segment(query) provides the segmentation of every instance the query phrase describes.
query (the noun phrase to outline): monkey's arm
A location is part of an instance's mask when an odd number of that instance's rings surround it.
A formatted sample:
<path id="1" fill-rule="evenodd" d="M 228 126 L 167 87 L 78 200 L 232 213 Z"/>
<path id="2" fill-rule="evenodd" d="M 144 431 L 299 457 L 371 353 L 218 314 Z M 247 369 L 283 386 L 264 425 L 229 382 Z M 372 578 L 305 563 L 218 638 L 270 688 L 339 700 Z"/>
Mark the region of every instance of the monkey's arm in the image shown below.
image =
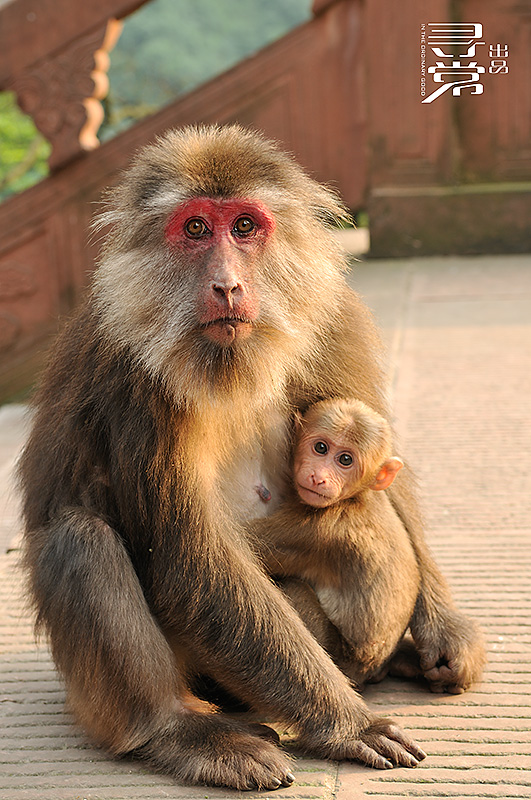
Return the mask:
<path id="1" fill-rule="evenodd" d="M 414 478 L 409 469 L 403 469 L 388 492 L 395 510 L 408 532 L 419 566 L 421 581 L 416 604 L 410 627 L 420 658 L 421 668 L 433 691 L 440 692 L 460 693 L 480 678 L 486 659 L 484 640 L 478 625 L 456 608 L 447 583 L 430 553 L 424 538 L 423 525 L 414 491 Z"/>
<path id="2" fill-rule="evenodd" d="M 279 576 L 303 577 L 309 579 L 319 573 L 320 565 L 321 543 L 315 533 L 315 527 L 309 514 L 300 514 L 297 509 L 292 508 L 289 503 L 286 503 L 270 516 L 253 520 L 248 527 L 253 549 L 269 574 Z"/>

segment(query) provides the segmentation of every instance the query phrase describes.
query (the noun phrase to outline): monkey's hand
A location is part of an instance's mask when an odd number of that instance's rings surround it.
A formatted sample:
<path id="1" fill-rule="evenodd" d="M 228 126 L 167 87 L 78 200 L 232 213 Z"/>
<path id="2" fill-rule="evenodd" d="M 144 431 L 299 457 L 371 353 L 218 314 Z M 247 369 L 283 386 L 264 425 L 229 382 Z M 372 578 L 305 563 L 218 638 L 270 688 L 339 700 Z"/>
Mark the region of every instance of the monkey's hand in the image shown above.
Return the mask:
<path id="1" fill-rule="evenodd" d="M 421 672 L 429 683 L 431 691 L 438 693 L 447 692 L 453 694 L 463 693 L 474 682 L 480 679 L 486 660 L 485 646 L 481 632 L 476 623 L 456 610 L 448 611 L 431 626 L 415 624 L 415 618 L 411 624 L 411 630 L 420 658 Z"/>
<path id="2" fill-rule="evenodd" d="M 368 766 L 379 769 L 388 769 L 394 766 L 416 767 L 420 761 L 426 758 L 426 753 L 398 726 L 389 719 L 375 717 L 366 729 L 361 732 L 359 740 L 353 745 L 353 754 L 346 757 L 356 760 Z"/>
<path id="3" fill-rule="evenodd" d="M 339 760 L 353 760 L 358 761 L 367 766 L 378 769 L 389 769 L 394 766 L 415 767 L 427 756 L 423 750 L 398 726 L 391 720 L 379 717 L 368 717 L 363 728 L 355 739 L 348 737 L 341 737 L 336 734 L 335 741 L 316 743 L 310 744 L 309 749 L 319 756 Z"/>

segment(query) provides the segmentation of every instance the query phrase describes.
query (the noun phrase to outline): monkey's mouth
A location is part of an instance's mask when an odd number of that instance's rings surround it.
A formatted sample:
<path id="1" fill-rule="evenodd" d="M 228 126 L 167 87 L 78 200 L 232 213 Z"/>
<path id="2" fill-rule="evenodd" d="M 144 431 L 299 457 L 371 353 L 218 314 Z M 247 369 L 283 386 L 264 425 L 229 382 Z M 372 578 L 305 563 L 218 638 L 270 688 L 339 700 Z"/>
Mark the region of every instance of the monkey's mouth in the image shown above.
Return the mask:
<path id="1" fill-rule="evenodd" d="M 242 316 L 227 316 L 205 323 L 202 327 L 203 335 L 214 343 L 224 347 L 230 346 L 237 341 L 241 341 L 246 339 L 251 335 L 253 327 L 252 321 L 246 317 Z"/>
<path id="2" fill-rule="evenodd" d="M 297 483 L 296 488 L 300 498 L 308 505 L 319 507 L 323 507 L 331 504 L 334 502 L 334 498 L 323 494 Z"/>

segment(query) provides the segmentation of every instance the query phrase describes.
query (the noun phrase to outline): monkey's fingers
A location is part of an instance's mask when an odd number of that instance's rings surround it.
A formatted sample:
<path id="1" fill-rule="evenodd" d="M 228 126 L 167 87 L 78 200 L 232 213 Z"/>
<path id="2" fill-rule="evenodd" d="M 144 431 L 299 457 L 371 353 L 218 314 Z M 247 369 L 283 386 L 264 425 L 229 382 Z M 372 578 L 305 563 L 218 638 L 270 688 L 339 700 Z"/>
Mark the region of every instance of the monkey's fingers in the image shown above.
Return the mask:
<path id="1" fill-rule="evenodd" d="M 465 692 L 466 688 L 462 686 L 454 684 L 453 685 L 449 685 L 445 688 L 449 694 L 461 694 Z"/>
<path id="2" fill-rule="evenodd" d="M 393 768 L 393 763 L 386 758 L 371 747 L 367 745 L 362 741 L 357 742 L 352 755 L 352 758 L 370 767 L 377 769 L 389 769 Z"/>
<path id="3" fill-rule="evenodd" d="M 390 723 L 388 726 L 385 734 L 388 739 L 391 740 L 399 745 L 408 752 L 419 762 L 425 759 L 427 755 L 418 744 L 399 727 L 395 723 Z"/>
<path id="4" fill-rule="evenodd" d="M 424 671 L 424 676 L 430 685 L 430 690 L 435 693 L 440 693 L 447 692 L 453 694 L 461 694 L 469 687 L 470 681 L 463 675 L 456 662 L 446 662 L 440 659 L 435 666 Z"/>
<path id="5" fill-rule="evenodd" d="M 434 649 L 428 652 L 424 651 L 420 651 L 420 668 L 425 677 L 427 677 L 427 673 L 438 668 L 442 665 L 447 663 L 447 659 L 445 654 L 441 654 L 438 650 Z"/>
<path id="6" fill-rule="evenodd" d="M 434 629 L 416 629 L 413 633 L 420 657 L 420 666 L 425 679 L 429 682 L 431 691 L 439 693 L 446 691 L 452 694 L 459 694 L 469 688 L 471 684 L 480 679 L 486 660 L 486 653 L 483 637 L 476 623 L 454 610 L 451 615 L 447 616 L 441 620 L 444 624 Z"/>
<path id="7" fill-rule="evenodd" d="M 381 719 L 373 722 L 366 731 L 362 733 L 361 738 L 373 750 L 385 758 L 389 763 L 399 766 L 416 767 L 420 761 L 426 758 L 426 753 L 418 746 L 416 742 L 396 725 L 390 721 Z"/>

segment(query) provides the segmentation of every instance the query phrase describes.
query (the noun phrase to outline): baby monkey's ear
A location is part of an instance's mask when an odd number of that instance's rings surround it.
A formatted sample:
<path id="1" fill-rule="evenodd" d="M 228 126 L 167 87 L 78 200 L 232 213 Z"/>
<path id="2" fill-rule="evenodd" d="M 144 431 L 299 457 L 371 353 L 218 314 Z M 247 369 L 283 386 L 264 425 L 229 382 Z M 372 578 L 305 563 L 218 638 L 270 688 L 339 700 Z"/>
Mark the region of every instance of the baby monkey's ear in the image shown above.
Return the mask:
<path id="1" fill-rule="evenodd" d="M 377 491 L 386 489 L 391 485 L 397 474 L 404 465 L 404 463 L 399 457 L 392 457 L 384 462 L 375 478 L 374 482 L 368 487 L 371 489 Z"/>

